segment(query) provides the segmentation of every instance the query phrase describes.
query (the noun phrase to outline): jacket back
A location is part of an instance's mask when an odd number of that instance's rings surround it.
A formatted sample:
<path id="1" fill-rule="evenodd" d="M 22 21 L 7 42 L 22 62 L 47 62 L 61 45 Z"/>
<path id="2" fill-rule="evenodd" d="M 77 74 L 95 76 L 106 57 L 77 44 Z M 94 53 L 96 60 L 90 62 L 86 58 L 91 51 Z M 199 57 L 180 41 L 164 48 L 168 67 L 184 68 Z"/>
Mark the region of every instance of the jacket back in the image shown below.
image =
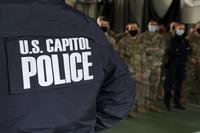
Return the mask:
<path id="1" fill-rule="evenodd" d="M 132 107 L 134 92 L 134 85 L 127 67 L 114 51 L 99 28 L 92 19 L 86 16 L 65 4 L 63 0 L 0 0 L 0 58 L 1 62 L 0 69 L 0 132 L 3 133 L 93 133 L 96 131 L 111 127 L 118 121 L 125 116 Z"/>

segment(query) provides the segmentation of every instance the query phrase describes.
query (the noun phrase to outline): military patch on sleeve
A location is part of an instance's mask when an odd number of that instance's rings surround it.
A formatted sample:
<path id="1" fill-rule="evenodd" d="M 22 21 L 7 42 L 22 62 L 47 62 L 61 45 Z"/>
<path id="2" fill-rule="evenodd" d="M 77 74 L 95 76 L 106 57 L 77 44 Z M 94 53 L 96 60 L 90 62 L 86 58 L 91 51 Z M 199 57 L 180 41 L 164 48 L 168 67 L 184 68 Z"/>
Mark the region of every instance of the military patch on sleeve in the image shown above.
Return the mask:
<path id="1" fill-rule="evenodd" d="M 49 89 L 54 89 L 74 83 L 79 83 L 91 81 L 94 79 L 93 64 L 93 59 L 92 44 L 91 46 L 92 41 L 87 38 L 82 37 L 70 38 L 43 37 L 19 37 L 15 38 L 9 38 L 5 40 L 5 44 L 7 52 L 8 64 L 9 77 L 10 93 L 13 94 L 18 94 L 22 93 L 26 91 L 34 90 Z"/>

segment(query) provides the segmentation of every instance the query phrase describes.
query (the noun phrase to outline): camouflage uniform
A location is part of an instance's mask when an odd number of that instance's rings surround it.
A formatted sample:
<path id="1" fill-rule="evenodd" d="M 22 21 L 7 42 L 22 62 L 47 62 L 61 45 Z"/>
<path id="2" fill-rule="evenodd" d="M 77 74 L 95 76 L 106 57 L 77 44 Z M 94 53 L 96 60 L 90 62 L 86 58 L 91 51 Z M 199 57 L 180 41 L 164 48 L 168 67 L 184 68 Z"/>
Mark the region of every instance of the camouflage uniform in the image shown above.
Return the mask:
<path id="1" fill-rule="evenodd" d="M 109 30 L 105 32 L 105 35 L 107 39 L 116 51 L 118 50 L 114 36 L 115 36 L 115 33 Z"/>
<path id="2" fill-rule="evenodd" d="M 136 83 L 136 109 L 138 112 L 139 113 L 145 113 L 144 107 L 145 105 L 145 99 L 147 88 L 149 86 L 146 86 L 148 81 L 147 77 L 149 77 L 147 72 L 146 55 L 144 50 L 143 52 L 144 47 L 143 44 L 139 43 L 139 36 L 133 37 L 129 35 L 128 36 L 121 39 L 118 45 L 119 45 L 119 52 L 121 57 L 122 57 L 129 67 L 130 70 Z M 143 76 L 143 78 L 140 77 Z"/>
<path id="3" fill-rule="evenodd" d="M 186 90 L 190 90 L 192 94 L 197 96 L 198 98 L 198 102 L 200 105 L 200 35 L 195 34 L 197 33 L 193 33 L 188 36 L 188 39 L 192 47 L 192 53 L 189 57 L 189 59 L 187 71 L 187 87 L 188 89 Z M 194 60 L 198 63 L 194 64 L 190 63 L 191 58 L 192 59 Z"/>
<path id="4" fill-rule="evenodd" d="M 121 32 L 123 33 L 116 34 L 114 38 L 115 38 L 117 45 L 121 39 L 129 35 L 127 32 Z"/>
<path id="5" fill-rule="evenodd" d="M 110 37 L 115 38 L 116 34 L 114 31 L 110 30 L 109 30 L 106 32 Z"/>
<path id="6" fill-rule="evenodd" d="M 149 101 L 148 102 L 149 106 L 146 107 L 149 109 L 149 110 L 157 112 L 158 110 L 155 106 L 155 102 L 157 98 L 157 96 L 160 80 L 161 70 L 161 66 L 163 61 L 163 57 L 165 49 L 164 47 L 166 44 L 166 43 L 163 37 L 158 33 L 154 33 L 156 34 L 152 35 L 147 31 L 142 34 L 140 39 L 142 44 L 146 47 L 145 50 L 146 51 L 148 68 L 147 68 L 150 74 L 149 77 L 149 90 L 148 97 Z M 156 49 L 158 49 L 158 51 L 152 51 Z"/>

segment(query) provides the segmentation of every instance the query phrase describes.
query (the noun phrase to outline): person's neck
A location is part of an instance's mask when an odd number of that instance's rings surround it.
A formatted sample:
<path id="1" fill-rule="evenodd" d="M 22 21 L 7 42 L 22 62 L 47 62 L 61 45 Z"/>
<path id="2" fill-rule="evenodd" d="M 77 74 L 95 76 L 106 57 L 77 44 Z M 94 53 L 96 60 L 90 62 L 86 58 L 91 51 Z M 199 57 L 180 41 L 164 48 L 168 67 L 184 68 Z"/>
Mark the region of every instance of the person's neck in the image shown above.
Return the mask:
<path id="1" fill-rule="evenodd" d="M 153 36 L 157 33 L 155 32 L 149 32 L 150 35 Z"/>
<path id="2" fill-rule="evenodd" d="M 137 35 L 133 36 L 129 35 L 132 39 L 136 39 Z"/>

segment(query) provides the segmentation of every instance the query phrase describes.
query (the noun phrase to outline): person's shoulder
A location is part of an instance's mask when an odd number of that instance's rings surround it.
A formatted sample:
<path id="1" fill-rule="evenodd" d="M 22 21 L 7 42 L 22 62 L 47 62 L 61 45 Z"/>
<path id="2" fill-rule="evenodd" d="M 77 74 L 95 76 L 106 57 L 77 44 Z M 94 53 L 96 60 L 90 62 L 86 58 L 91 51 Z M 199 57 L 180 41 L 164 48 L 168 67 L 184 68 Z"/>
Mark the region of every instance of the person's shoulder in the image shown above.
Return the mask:
<path id="1" fill-rule="evenodd" d="M 200 36 L 199 36 L 194 32 L 192 33 L 190 33 L 187 37 L 188 40 L 192 42 L 199 42 L 200 40 Z"/>
<path id="2" fill-rule="evenodd" d="M 115 35 L 115 39 L 119 41 L 124 37 L 128 35 L 128 33 L 126 32 L 120 32 L 122 33 L 118 33 Z"/>
<path id="3" fill-rule="evenodd" d="M 131 37 L 127 35 L 128 36 L 124 36 L 120 41 L 121 42 L 125 42 L 132 39 L 131 38 Z"/>
<path id="4" fill-rule="evenodd" d="M 106 32 L 110 35 L 108 36 L 115 37 L 116 33 L 114 31 L 110 30 L 109 30 Z"/>
<path id="5" fill-rule="evenodd" d="M 147 31 L 145 31 L 141 33 L 140 36 L 141 37 L 145 37 L 149 35 L 148 33 L 150 32 Z"/>
<path id="6" fill-rule="evenodd" d="M 116 36 L 127 35 L 127 33 L 125 32 L 120 32 L 122 33 L 117 33 Z"/>

